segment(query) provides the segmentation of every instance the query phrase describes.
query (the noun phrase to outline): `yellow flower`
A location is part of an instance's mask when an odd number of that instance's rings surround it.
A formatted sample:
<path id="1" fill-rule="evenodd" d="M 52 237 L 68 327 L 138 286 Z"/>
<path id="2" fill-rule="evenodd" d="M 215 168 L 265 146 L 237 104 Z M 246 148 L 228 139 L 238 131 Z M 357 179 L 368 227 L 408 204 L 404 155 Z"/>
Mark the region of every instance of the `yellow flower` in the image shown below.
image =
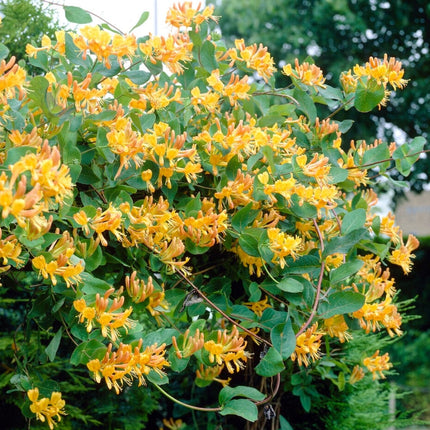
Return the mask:
<path id="1" fill-rule="evenodd" d="M 205 367 L 202 363 L 199 368 L 196 372 L 196 378 L 205 381 L 206 383 L 214 381 L 219 382 L 224 387 L 228 385 L 232 378 L 222 379 L 218 378 L 218 377 L 224 368 L 224 364 L 220 366 L 218 365 L 207 367 Z"/>
<path id="2" fill-rule="evenodd" d="M 176 356 L 180 359 L 184 358 L 189 357 L 199 350 L 203 348 L 204 344 L 204 333 L 201 333 L 198 328 L 193 336 L 189 336 L 189 329 L 187 329 L 183 336 L 182 343 L 182 347 L 180 350 L 177 343 L 177 340 L 175 336 L 172 337 L 172 342 L 176 352 Z"/>
<path id="3" fill-rule="evenodd" d="M 346 323 L 343 315 L 336 315 L 332 317 L 324 320 L 324 329 L 327 334 L 331 337 L 337 337 L 342 344 L 352 338 L 352 336 L 348 331 L 348 327 Z"/>
<path id="4" fill-rule="evenodd" d="M 307 86 L 311 86 L 317 90 L 318 90 L 318 87 L 325 88 L 324 82 L 326 82 L 321 69 L 315 65 L 305 62 L 300 65 L 298 60 L 296 57 L 295 62 L 295 69 L 292 68 L 291 64 L 286 64 L 283 68 L 281 72 L 287 76 L 292 76 L 296 79 L 300 81 Z"/>
<path id="5" fill-rule="evenodd" d="M 214 10 L 214 6 L 212 5 L 207 6 L 203 11 L 199 12 L 200 6 L 200 2 L 194 10 L 193 6 L 191 1 L 186 1 L 179 4 L 175 4 L 168 10 L 166 18 L 166 23 L 171 25 L 179 29 L 183 27 L 186 29 L 190 27 L 194 24 L 196 27 L 196 32 L 198 32 L 200 24 L 210 19 L 217 22 L 217 18 L 213 14 Z"/>
<path id="6" fill-rule="evenodd" d="M 124 303 L 124 297 L 117 297 L 110 301 L 109 296 L 115 291 L 114 288 L 109 288 L 102 298 L 97 292 L 95 303 L 89 307 L 84 298 L 73 301 L 74 308 L 79 312 L 79 322 L 83 323 L 85 320 L 88 333 L 92 330 L 94 322 L 97 322 L 100 327 L 101 331 L 103 337 L 109 337 L 112 341 L 116 341 L 119 336 L 118 328 L 124 328 L 126 332 L 134 323 L 128 318 L 132 312 L 133 308 L 131 307 L 123 311 L 119 311 Z"/>
<path id="7" fill-rule="evenodd" d="M 65 402 L 61 397 L 61 392 L 52 392 L 51 397 L 49 398 L 43 398 L 39 399 L 39 391 L 37 387 L 32 389 L 27 392 L 27 396 L 31 402 L 30 409 L 36 416 L 37 420 L 44 422 L 46 421 L 48 425 L 51 430 L 61 421 L 61 416 L 66 414 L 64 410 Z M 55 418 L 58 422 L 54 421 Z"/>
<path id="8" fill-rule="evenodd" d="M 394 264 L 401 266 L 405 274 L 407 274 L 411 271 L 412 263 L 411 258 L 414 258 L 416 256 L 411 252 L 419 247 L 419 242 L 417 238 L 411 234 L 410 234 L 407 241 L 406 246 L 403 242 L 403 239 L 401 239 L 400 247 L 392 251 L 391 255 L 388 257 L 388 261 Z"/>
<path id="9" fill-rule="evenodd" d="M 114 388 L 118 395 L 122 389 L 124 384 L 131 385 L 133 379 L 138 379 L 139 386 L 146 384 L 144 376 L 152 370 L 161 376 L 165 375 L 163 368 L 170 365 L 164 358 L 166 345 L 157 346 L 156 344 L 147 347 L 142 351 L 143 340 L 141 338 L 136 346 L 133 349 L 132 345 L 120 343 L 117 351 L 112 352 L 112 344 L 109 344 L 105 355 L 102 360 L 96 359 L 91 360 L 87 363 L 87 367 L 93 374 L 94 379 L 99 383 L 104 379 L 107 386 L 110 389 Z"/>
<path id="10" fill-rule="evenodd" d="M 392 367 L 392 363 L 389 362 L 389 354 L 387 353 L 381 356 L 379 354 L 379 349 L 370 357 L 364 358 L 363 363 L 368 369 L 371 373 L 374 380 L 380 378 L 385 379 L 385 375 L 381 371 L 388 370 Z"/>
<path id="11" fill-rule="evenodd" d="M 229 56 L 233 64 L 235 61 L 244 62 L 249 69 L 254 70 L 267 82 L 276 70 L 273 58 L 268 51 L 262 44 L 258 45 L 254 44 L 250 46 L 246 46 L 243 39 L 237 39 L 235 42 L 235 49 L 228 50 L 225 56 Z"/>
<path id="12" fill-rule="evenodd" d="M 261 317 L 265 309 L 270 308 L 271 308 L 271 304 L 267 303 L 268 300 L 267 295 L 264 299 L 256 302 L 245 302 L 244 305 L 248 307 L 250 309 L 257 315 Z"/>
<path id="13" fill-rule="evenodd" d="M 277 228 L 268 228 L 267 232 L 270 243 L 270 248 L 274 255 L 272 259 L 272 263 L 279 264 L 281 268 L 284 268 L 286 264 L 285 257 L 290 256 L 295 260 L 303 248 L 303 242 L 301 238 L 292 236 L 284 232 Z"/>
<path id="14" fill-rule="evenodd" d="M 303 333 L 302 333 L 297 337 L 295 350 L 291 356 L 292 361 L 297 360 L 300 367 L 303 363 L 307 368 L 310 363 L 310 359 L 314 362 L 320 358 L 321 354 L 319 350 L 321 345 L 321 337 L 325 334 L 324 331 L 318 331 L 318 323 L 315 323 Z"/>
<path id="15" fill-rule="evenodd" d="M 364 378 L 364 371 L 359 365 L 355 365 L 353 369 L 348 382 L 352 385 Z"/>
<path id="16" fill-rule="evenodd" d="M 218 329 L 217 342 L 210 340 L 204 343 L 204 347 L 209 353 L 209 360 L 212 364 L 215 362 L 218 366 L 225 365 L 229 373 L 238 372 L 245 367 L 243 362 L 246 362 L 250 355 L 245 349 L 247 342 L 240 336 L 236 326 L 234 326 L 230 334 L 226 330 L 222 331 Z"/>

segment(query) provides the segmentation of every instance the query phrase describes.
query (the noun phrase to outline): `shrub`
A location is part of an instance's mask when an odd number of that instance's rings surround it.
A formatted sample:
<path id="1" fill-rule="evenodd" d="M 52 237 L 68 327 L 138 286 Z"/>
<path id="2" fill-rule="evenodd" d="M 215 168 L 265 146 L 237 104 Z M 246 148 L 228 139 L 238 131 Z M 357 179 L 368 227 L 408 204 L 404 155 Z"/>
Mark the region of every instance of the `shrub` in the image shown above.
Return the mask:
<path id="1" fill-rule="evenodd" d="M 13 388 L 10 397 L 28 419 L 35 418 L 53 427 L 61 420 L 71 426 L 74 419 L 97 425 L 101 417 L 84 406 L 80 392 L 93 399 L 98 384 L 119 395 L 117 405 L 138 385 L 144 394 L 150 386 L 185 407 L 227 415 L 237 415 L 251 422 L 275 417 L 286 429 L 288 416 L 280 417 L 271 404 L 282 382 L 308 412 L 317 394 L 314 381 L 329 380 L 339 388 L 380 378 L 391 368 L 388 354 L 375 348 L 352 356 L 339 353 L 354 333 L 384 331 L 391 337 L 401 334 L 401 316 L 394 302 L 395 285 L 386 263 L 398 264 L 408 274 L 418 241 L 411 234 L 405 241 L 391 214 L 382 217 L 373 210 L 378 200 L 372 185 L 394 166 L 406 176 L 421 153 L 425 141 L 420 136 L 401 146 L 379 141 L 368 143 L 358 139 L 347 145 L 341 136 L 354 125 L 351 120 L 335 121 L 336 112 L 353 109 L 366 113 L 389 102 L 390 92 L 406 86 L 401 63 L 387 56 L 372 59 L 340 75 L 341 88 L 327 85 L 322 71 L 309 60 L 286 65 L 281 72 L 292 79 L 288 88 L 273 88 L 275 68 L 268 49 L 239 40 L 228 50 L 213 28 L 217 21 L 210 6 L 200 11 L 185 3 L 170 10 L 167 19 L 174 29 L 172 35 L 139 38 L 109 31 L 109 26 L 83 26 L 79 33 L 58 32 L 54 41 L 45 36 L 40 47 L 28 45 L 29 64 L 44 71 L 32 78 L 9 57 L 0 64 L 0 123 L 2 170 L 0 178 L 2 285 L 3 319 L 3 355 L 8 362 L 1 386 Z M 186 404 L 190 383 L 205 391 L 208 405 Z M 80 8 L 64 7 L 70 20 L 81 23 L 90 22 L 91 16 Z M 110 416 L 128 414 L 123 402 Z M 145 401 L 146 414 L 157 408 L 153 401 Z M 165 425 L 178 427 L 180 423 L 166 416 Z M 178 400 L 168 392 L 174 386 Z"/>

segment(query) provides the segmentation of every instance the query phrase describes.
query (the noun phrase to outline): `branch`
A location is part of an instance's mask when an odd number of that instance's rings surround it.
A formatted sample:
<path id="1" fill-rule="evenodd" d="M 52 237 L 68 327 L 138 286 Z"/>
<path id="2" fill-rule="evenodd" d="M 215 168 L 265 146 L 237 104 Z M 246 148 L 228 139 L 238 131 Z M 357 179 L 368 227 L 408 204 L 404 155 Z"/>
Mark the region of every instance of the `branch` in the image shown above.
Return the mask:
<path id="1" fill-rule="evenodd" d="M 250 330 L 244 327 L 239 323 L 229 316 L 216 305 L 209 299 L 207 297 L 203 292 L 202 293 L 196 285 L 183 274 L 180 272 L 177 273 L 194 289 L 194 291 L 201 297 L 212 307 L 217 311 L 225 318 L 233 324 L 249 335 L 257 340 L 266 344 L 271 347 L 274 346 L 270 342 L 263 338 L 257 335 Z"/>
<path id="2" fill-rule="evenodd" d="M 297 333 L 296 338 L 305 331 L 312 321 L 316 313 L 319 302 L 321 291 L 322 282 L 324 273 L 325 265 L 324 261 L 321 262 L 321 267 L 317 286 L 316 295 L 313 307 L 310 315 L 308 319 L 301 327 Z M 314 226 L 317 232 L 319 239 L 321 247 L 321 252 L 325 251 L 324 250 L 324 244 L 321 232 L 315 219 L 313 219 Z"/>

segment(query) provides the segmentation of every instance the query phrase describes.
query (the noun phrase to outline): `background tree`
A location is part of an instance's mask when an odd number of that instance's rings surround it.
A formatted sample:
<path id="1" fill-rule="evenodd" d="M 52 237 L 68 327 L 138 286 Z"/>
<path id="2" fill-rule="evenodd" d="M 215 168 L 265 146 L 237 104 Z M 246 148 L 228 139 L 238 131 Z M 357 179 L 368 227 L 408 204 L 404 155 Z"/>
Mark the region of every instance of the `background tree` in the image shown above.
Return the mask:
<path id="1" fill-rule="evenodd" d="M 356 123 L 351 132 L 359 129 L 369 143 L 376 137 L 389 141 L 398 139 L 400 135 L 407 140 L 418 135 L 429 138 L 430 110 L 425 108 L 430 101 L 428 90 L 428 78 L 430 74 L 430 5 L 427 0 L 389 0 L 385 1 L 357 0 L 328 1 L 324 0 L 256 0 L 251 2 L 247 0 L 219 0 L 217 14 L 222 17 L 219 23 L 224 38 L 232 42 L 238 38 L 244 38 L 249 42 L 262 43 L 267 46 L 279 65 L 291 62 L 297 57 L 302 61 L 306 55 L 311 56 L 324 72 L 330 71 L 329 80 L 336 86 L 340 72 L 355 63 L 364 63 L 371 56 L 378 56 L 386 52 L 403 62 L 410 83 L 406 90 L 394 97 L 390 106 L 363 118 L 348 111 L 349 119 L 353 116 Z M 418 163 L 408 181 L 413 191 L 421 191 L 429 179 L 427 173 L 430 168 L 430 162 L 428 158 Z M 282 85 L 286 77 L 279 75 L 277 84 Z M 400 175 L 395 179 L 405 179 Z"/>
<path id="2" fill-rule="evenodd" d="M 0 4 L 0 15 L 2 18 L 2 24 L 0 27 L 0 40 L 9 50 L 10 55 L 14 55 L 18 61 L 27 57 L 25 51 L 27 43 L 40 45 L 42 37 L 45 34 L 52 39 L 55 39 L 55 32 L 62 28 L 55 15 L 54 10 L 48 7 L 41 2 L 35 2 L 31 0 L 3 0 Z M 28 65 L 29 72 L 34 72 L 34 66 Z"/>

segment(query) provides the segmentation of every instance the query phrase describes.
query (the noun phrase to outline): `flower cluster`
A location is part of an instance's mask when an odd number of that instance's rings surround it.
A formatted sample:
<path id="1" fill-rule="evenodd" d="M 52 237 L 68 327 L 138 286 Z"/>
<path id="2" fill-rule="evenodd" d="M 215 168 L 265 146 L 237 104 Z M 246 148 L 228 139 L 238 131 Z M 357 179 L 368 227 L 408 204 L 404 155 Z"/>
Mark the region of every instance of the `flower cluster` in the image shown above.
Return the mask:
<path id="1" fill-rule="evenodd" d="M 30 409 L 36 416 L 37 419 L 43 422 L 47 422 L 48 425 L 51 430 L 61 421 L 61 415 L 65 415 L 64 407 L 65 403 L 60 392 L 52 392 L 51 396 L 50 398 L 44 397 L 39 399 L 39 390 L 36 386 L 36 388 L 32 389 L 27 392 L 27 396 L 31 402 Z"/>
<path id="2" fill-rule="evenodd" d="M 112 344 L 109 344 L 103 360 L 93 359 L 87 363 L 88 370 L 93 373 L 94 378 L 99 384 L 103 378 L 109 390 L 114 388 L 118 395 L 123 388 L 124 383 L 130 386 L 133 379 L 138 379 L 139 386 L 146 384 L 145 377 L 151 370 L 162 376 L 164 373 L 163 368 L 170 365 L 164 358 L 166 344 L 158 346 L 156 344 L 149 346 L 142 350 L 143 341 L 141 338 L 136 346 L 121 343 L 116 351 L 112 351 Z"/>

